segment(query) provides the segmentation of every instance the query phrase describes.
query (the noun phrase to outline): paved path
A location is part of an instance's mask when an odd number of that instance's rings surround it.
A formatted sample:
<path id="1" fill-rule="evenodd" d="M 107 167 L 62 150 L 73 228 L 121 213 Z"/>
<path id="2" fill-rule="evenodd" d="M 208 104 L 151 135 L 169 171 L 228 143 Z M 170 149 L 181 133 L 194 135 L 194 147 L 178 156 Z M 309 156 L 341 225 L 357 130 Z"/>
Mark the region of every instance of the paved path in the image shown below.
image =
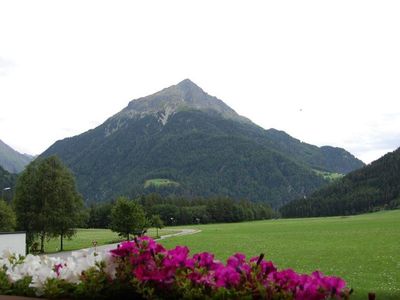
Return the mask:
<path id="1" fill-rule="evenodd" d="M 72 252 L 84 251 L 89 253 L 96 252 L 104 252 L 117 248 L 118 243 L 113 243 L 115 244 L 111 244 L 94 247 L 79 250 L 71 251 L 67 251 L 50 254 L 43 254 L 48 256 L 49 257 L 59 257 L 65 260 L 70 256 L 71 256 Z M 193 229 L 167 229 L 170 231 L 178 231 L 175 233 L 169 234 L 161 236 L 158 240 L 162 240 L 168 238 L 177 236 L 193 234 L 201 232 L 201 230 Z"/>

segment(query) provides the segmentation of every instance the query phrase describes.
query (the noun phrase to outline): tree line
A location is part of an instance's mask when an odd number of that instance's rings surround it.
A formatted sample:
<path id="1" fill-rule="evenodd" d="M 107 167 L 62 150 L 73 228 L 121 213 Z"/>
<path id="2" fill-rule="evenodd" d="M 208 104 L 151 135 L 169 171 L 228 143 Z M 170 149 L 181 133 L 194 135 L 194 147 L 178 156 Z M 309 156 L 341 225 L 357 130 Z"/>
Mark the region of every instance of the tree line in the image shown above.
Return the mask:
<path id="1" fill-rule="evenodd" d="M 78 227 L 97 228 L 108 228 L 129 239 L 131 234 L 138 235 L 143 234 L 147 228 L 153 227 L 160 230 L 164 225 L 204 224 L 218 222 L 237 222 L 274 218 L 275 214 L 268 204 L 255 203 L 245 200 L 238 201 L 225 197 L 199 198 L 193 199 L 181 197 L 163 197 L 157 194 L 144 195 L 130 200 L 124 197 L 120 197 L 113 201 L 101 203 L 94 203 L 85 207 L 82 197 L 77 191 L 74 176 L 62 163 L 58 157 L 52 156 L 44 159 L 40 158 L 30 163 L 18 178 L 15 188 L 14 198 L 9 205 L 5 200 L 0 200 L 0 231 L 11 231 L 15 229 L 25 231 L 27 238 L 27 251 L 32 250 L 43 252 L 46 239 L 60 237 L 60 250 L 63 251 L 63 243 L 65 238 L 70 238 L 75 234 Z"/>
<path id="2" fill-rule="evenodd" d="M 268 204 L 251 202 L 247 200 L 236 200 L 226 197 L 197 198 L 193 199 L 173 196 L 166 197 L 153 193 L 154 194 L 144 195 L 132 200 L 143 208 L 145 214 L 149 219 L 153 216 L 159 216 L 165 225 L 180 225 L 201 224 L 231 222 L 238 222 L 275 218 L 276 214 Z M 105 202 L 101 203 L 94 203 L 89 206 L 88 213 L 89 214 L 87 226 L 93 228 L 109 228 L 111 221 L 111 213 L 113 206 L 113 202 Z"/>

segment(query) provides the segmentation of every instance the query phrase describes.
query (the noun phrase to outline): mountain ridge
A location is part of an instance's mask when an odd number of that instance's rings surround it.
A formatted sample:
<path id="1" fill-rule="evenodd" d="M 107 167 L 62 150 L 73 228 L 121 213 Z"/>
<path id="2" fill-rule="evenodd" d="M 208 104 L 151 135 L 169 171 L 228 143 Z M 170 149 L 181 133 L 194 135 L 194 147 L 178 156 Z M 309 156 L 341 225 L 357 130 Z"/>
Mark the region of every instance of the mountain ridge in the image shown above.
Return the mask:
<path id="1" fill-rule="evenodd" d="M 4 168 L 6 170 L 11 173 L 15 173 L 16 174 L 21 172 L 25 167 L 28 164 L 34 159 L 34 157 L 26 154 L 22 154 L 12 148 L 1 140 L 0 141 L 0 166 Z"/>

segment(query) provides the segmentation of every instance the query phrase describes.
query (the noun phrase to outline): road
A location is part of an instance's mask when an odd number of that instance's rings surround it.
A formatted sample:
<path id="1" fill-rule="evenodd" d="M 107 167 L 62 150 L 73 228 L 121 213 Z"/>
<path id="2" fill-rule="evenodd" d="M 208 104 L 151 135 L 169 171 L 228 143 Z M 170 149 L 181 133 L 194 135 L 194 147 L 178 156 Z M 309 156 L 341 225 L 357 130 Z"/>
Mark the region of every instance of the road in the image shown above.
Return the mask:
<path id="1" fill-rule="evenodd" d="M 72 252 L 77 252 L 79 251 L 86 252 L 89 254 L 93 252 L 106 252 L 116 248 L 119 243 L 113 243 L 115 244 L 111 244 L 94 247 L 79 250 L 71 251 L 66 251 L 50 254 L 42 254 L 51 257 L 58 257 L 65 260 L 70 256 L 72 255 Z M 188 235 L 197 233 L 201 232 L 201 230 L 193 229 L 169 229 L 167 230 L 173 231 L 173 230 L 178 232 L 161 236 L 158 240 L 162 240 L 168 238 L 177 236 Z"/>

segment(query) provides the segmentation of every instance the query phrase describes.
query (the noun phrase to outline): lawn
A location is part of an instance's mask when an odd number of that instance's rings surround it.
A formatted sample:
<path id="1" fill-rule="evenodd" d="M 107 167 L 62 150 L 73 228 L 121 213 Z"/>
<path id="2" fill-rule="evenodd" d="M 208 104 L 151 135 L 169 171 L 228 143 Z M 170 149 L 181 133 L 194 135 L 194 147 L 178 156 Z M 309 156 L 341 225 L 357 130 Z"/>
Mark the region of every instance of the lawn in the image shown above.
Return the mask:
<path id="1" fill-rule="evenodd" d="M 323 178 L 328 180 L 329 181 L 335 181 L 344 177 L 345 176 L 344 174 L 329 172 L 322 171 L 316 170 L 314 169 L 313 171 L 318 175 L 323 177 Z"/>
<path id="2" fill-rule="evenodd" d="M 64 242 L 64 250 L 75 250 L 85 248 L 93 247 L 92 242 L 95 240 L 98 246 L 107 244 L 116 243 L 122 240 L 117 233 L 112 231 L 108 229 L 78 229 L 76 234 L 71 240 L 65 239 Z M 46 253 L 50 253 L 57 252 L 60 246 L 60 242 L 59 238 L 55 239 L 51 239 L 45 243 L 45 249 Z M 176 232 L 177 231 L 172 231 L 166 228 L 158 231 L 160 236 Z M 148 230 L 148 235 L 152 237 L 156 237 L 156 230 L 152 228 Z"/>
<path id="3" fill-rule="evenodd" d="M 176 237 L 161 241 L 168 249 L 178 245 L 187 245 L 193 253 L 207 251 L 214 252 L 217 258 L 223 260 L 235 252 L 241 252 L 250 257 L 265 253 L 267 258 L 273 261 L 279 269 L 292 268 L 297 271 L 310 273 L 315 270 L 320 270 L 325 274 L 343 277 L 355 291 L 353 299 L 367 299 L 367 292 L 377 292 L 377 300 L 400 299 L 400 210 L 345 217 L 311 218 L 305 219 L 288 219 L 261 221 L 241 223 L 204 225 L 189 227 L 201 229 L 201 233 L 186 236 Z"/>
<path id="4" fill-rule="evenodd" d="M 144 184 L 144 188 L 145 188 L 152 186 L 158 187 L 169 186 L 179 186 L 179 183 L 168 179 L 158 178 L 159 179 L 154 179 L 146 180 Z"/>

